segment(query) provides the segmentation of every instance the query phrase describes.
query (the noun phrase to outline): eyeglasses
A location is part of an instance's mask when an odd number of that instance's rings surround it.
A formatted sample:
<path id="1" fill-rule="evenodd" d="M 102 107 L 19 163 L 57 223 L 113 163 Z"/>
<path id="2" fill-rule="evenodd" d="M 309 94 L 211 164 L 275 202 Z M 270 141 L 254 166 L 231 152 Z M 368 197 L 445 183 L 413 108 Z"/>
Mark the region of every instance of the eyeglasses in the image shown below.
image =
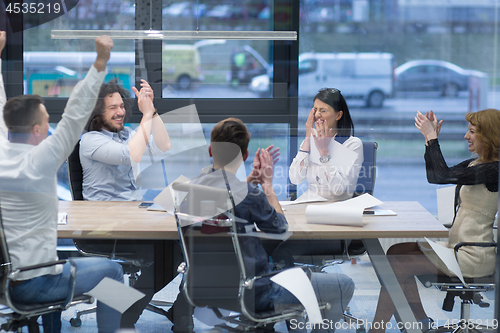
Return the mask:
<path id="1" fill-rule="evenodd" d="M 341 93 L 342 92 L 338 89 L 334 88 L 323 88 L 318 91 L 320 92 L 328 91 L 331 92 L 333 94 L 339 92 L 337 93 Z"/>

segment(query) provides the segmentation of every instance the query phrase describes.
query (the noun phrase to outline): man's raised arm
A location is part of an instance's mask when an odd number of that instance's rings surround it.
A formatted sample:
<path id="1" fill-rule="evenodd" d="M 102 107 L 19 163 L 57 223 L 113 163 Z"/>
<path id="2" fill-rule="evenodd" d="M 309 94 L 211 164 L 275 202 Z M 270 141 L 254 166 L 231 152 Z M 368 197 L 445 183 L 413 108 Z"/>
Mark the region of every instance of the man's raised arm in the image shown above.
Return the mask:
<path id="1" fill-rule="evenodd" d="M 106 74 L 105 68 L 110 56 L 111 49 L 113 48 L 113 42 L 111 38 L 107 36 L 102 36 L 95 39 L 95 43 L 97 54 L 96 60 L 88 72 L 84 79 L 77 83 L 70 96 L 66 105 L 61 119 L 52 135 L 45 139 L 43 145 L 50 145 L 54 154 L 52 160 L 57 163 L 64 161 L 74 148 L 86 123 L 96 104 L 100 87 Z M 48 157 L 44 160 L 50 160 Z M 45 151 L 41 152 L 47 154 Z"/>
<path id="2" fill-rule="evenodd" d="M 100 36 L 95 39 L 96 48 L 97 56 L 95 63 L 94 61 L 94 66 L 98 72 L 104 71 L 107 63 L 110 57 L 110 52 L 114 45 L 113 41 L 110 37 L 106 36 Z"/>
<path id="3" fill-rule="evenodd" d="M 6 102 L 6 96 L 3 79 L 3 76 L 1 72 L 1 69 L 2 63 L 0 58 L 0 141 L 5 139 L 6 141 L 8 138 L 8 130 L 3 117 L 3 112 L 4 106 Z M 0 53 L 2 52 L 6 43 L 6 32 L 4 31 L 0 31 Z"/>

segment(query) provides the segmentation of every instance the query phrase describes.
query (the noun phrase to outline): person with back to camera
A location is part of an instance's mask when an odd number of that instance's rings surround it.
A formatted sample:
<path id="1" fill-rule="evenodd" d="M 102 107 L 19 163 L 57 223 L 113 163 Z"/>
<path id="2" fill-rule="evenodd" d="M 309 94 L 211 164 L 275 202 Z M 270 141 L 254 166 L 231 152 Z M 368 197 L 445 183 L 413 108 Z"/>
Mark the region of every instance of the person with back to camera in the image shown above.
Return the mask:
<path id="1" fill-rule="evenodd" d="M 442 155 L 438 140 L 438 136 L 443 121 L 438 121 L 433 111 L 424 115 L 418 111 L 415 120 L 415 125 L 425 137 L 426 146 L 424 155 L 428 182 L 436 184 L 456 184 L 458 196 L 455 201 L 455 218 L 449 233 L 447 246 L 452 252 L 455 245 L 461 242 L 493 242 L 493 227 L 498 201 L 498 190 L 500 118 L 500 111 L 495 109 L 488 109 L 468 114 L 464 118 L 469 122 L 467 131 L 464 137 L 468 142 L 468 151 L 477 154 L 477 158 L 468 159 L 452 167 L 448 167 Z M 397 243 L 388 249 L 387 256 L 416 318 L 422 324 L 424 332 L 432 328 L 433 320 L 427 316 L 422 306 L 414 275 L 430 274 L 455 276 L 436 255 L 427 242 Z M 463 277 L 483 277 L 493 274 L 495 269 L 495 249 L 491 247 L 485 248 L 481 247 L 465 246 L 458 250 L 458 260 Z M 373 323 L 387 323 L 395 312 L 395 308 L 386 289 L 382 286 L 379 297 L 377 309 Z M 370 333 L 384 332 L 385 326 L 378 329 L 371 329 Z"/>
<path id="2" fill-rule="evenodd" d="M 205 173 L 193 179 L 190 183 L 219 188 L 230 188 L 235 202 L 234 213 L 240 226 L 255 224 L 263 233 L 278 234 L 286 232 L 288 228 L 288 224 L 273 187 L 274 167 L 278 149 L 272 150 L 272 146 L 265 149 L 259 148 L 255 154 L 252 171 L 245 181 L 240 181 L 236 176 L 237 169 L 249 156 L 248 146 L 251 135 L 247 128 L 241 120 L 236 118 L 228 118 L 216 124 L 212 130 L 209 148 L 209 153 L 213 160 L 213 167 Z M 321 325 L 314 325 L 313 332 L 325 332 L 332 333 L 335 329 L 335 325 L 340 319 L 354 292 L 354 282 L 348 276 L 338 273 L 312 273 L 311 281 L 316 297 L 321 302 L 329 303 L 330 307 L 321 310 L 324 320 Z M 265 277 L 255 282 L 254 309 L 256 313 L 275 310 L 282 311 L 293 305 L 301 304 L 297 298 L 287 290 Z M 247 272 L 252 272 L 256 276 L 264 276 L 272 271 L 268 261 L 269 257 L 265 251 L 260 238 L 256 237 L 241 237 L 240 242 L 242 256 Z M 304 323 L 301 318 L 289 320 L 288 324 L 289 332 L 305 333 Z"/>
<path id="3" fill-rule="evenodd" d="M 317 195 L 332 201 L 340 201 L 352 198 L 357 182 L 359 173 L 364 159 L 362 141 L 354 136 L 354 127 L 346 101 L 339 90 L 334 88 L 322 88 L 314 98 L 314 106 L 309 113 L 306 123 L 306 135 L 295 158 L 291 164 L 289 171 L 290 181 L 297 186 L 306 179 L 309 187 L 303 196 Z M 284 242 L 273 251 L 273 260 L 278 263 L 283 262 L 286 268 L 294 265 L 293 255 L 317 255 L 337 253 L 343 249 L 343 244 L 339 241 L 317 241 L 296 240 Z M 336 165 L 334 159 L 339 157 L 332 154 L 334 145 L 334 141 L 356 153 L 352 168 L 343 170 Z"/>
<path id="4" fill-rule="evenodd" d="M 97 57 L 87 74 L 74 88 L 66 104 L 62 118 L 51 135 L 47 136 L 49 128 L 49 115 L 44 105 L 44 101 L 39 95 L 23 95 L 11 98 L 7 103 L 2 77 L 0 73 L 0 198 L 3 227 L 13 270 L 23 267 L 42 264 L 58 260 L 57 249 L 57 226 L 58 200 L 56 190 L 56 172 L 71 152 L 96 102 L 100 86 L 107 72 L 105 70 L 114 42 L 107 36 L 102 36 L 95 39 Z M 14 278 L 9 289 L 13 301 L 23 304 L 39 304 L 65 299 L 70 291 L 70 262 L 67 263 L 23 272 Z M 123 271 L 119 264 L 108 259 L 107 258 L 77 258 L 71 259 L 76 265 L 76 277 L 74 281 L 74 295 L 80 295 L 93 289 L 103 278 L 108 277 L 123 283 Z M 114 333 L 119 327 L 121 313 L 98 301 L 96 316 L 99 333 Z M 42 316 L 44 333 L 61 333 L 61 311 L 46 314 Z M 0 32 L 0 53 L 5 45 L 5 32 Z"/>

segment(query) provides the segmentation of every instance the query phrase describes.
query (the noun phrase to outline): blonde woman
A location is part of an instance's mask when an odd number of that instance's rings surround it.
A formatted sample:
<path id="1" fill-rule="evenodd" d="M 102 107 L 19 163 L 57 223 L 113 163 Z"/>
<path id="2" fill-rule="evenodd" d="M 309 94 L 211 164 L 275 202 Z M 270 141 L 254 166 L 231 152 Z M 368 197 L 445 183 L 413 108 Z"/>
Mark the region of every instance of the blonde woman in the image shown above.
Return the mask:
<path id="1" fill-rule="evenodd" d="M 449 232 L 448 246 L 451 252 L 458 242 L 493 242 L 493 227 L 498 201 L 498 190 L 500 118 L 500 111 L 495 109 L 488 109 L 468 114 L 464 117 L 469 123 L 464 139 L 468 141 L 468 151 L 477 154 L 477 158 L 468 159 L 451 168 L 447 166 L 440 149 L 438 137 L 442 124 L 431 111 L 425 115 L 417 111 L 414 123 L 424 136 L 426 142 L 425 161 L 428 182 L 436 184 L 457 184 L 456 213 L 453 224 Z M 426 242 L 402 243 L 391 246 L 387 252 L 389 260 L 415 316 L 423 325 L 424 332 L 431 328 L 433 320 L 427 316 L 422 306 L 414 275 L 431 274 L 454 276 L 441 261 Z M 464 246 L 458 252 L 458 259 L 463 277 L 481 277 L 493 274 L 495 269 L 495 249 L 491 248 Z M 395 312 L 395 308 L 385 288 L 381 287 L 374 323 L 387 323 Z M 385 327 L 378 329 L 371 329 L 370 333 L 385 332 Z"/>

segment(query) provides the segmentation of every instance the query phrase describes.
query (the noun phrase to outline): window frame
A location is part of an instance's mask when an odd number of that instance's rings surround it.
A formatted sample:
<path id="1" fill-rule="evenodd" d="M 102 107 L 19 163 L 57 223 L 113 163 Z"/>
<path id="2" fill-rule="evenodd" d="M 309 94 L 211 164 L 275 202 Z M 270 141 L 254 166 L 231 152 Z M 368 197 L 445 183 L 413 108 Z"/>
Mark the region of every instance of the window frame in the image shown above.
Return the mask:
<path id="1" fill-rule="evenodd" d="M 249 123 L 288 123 L 291 129 L 297 129 L 298 101 L 297 97 L 298 89 L 298 41 L 272 41 L 274 71 L 273 80 L 273 98 L 267 98 L 162 98 L 161 70 L 162 66 L 161 61 L 161 40 L 136 41 L 136 84 L 145 73 L 156 94 L 155 103 L 156 108 L 165 112 L 179 108 L 187 105 L 196 104 L 201 123 L 215 122 L 230 116 L 235 116 Z M 23 94 L 23 73 L 24 69 L 23 58 L 23 32 L 12 33 L 9 25 L 5 22 L 8 33 L 4 68 L 5 84 L 8 98 Z M 162 0 L 143 1 L 136 0 L 136 29 L 143 30 L 152 29 L 161 29 L 162 23 L 162 17 L 161 12 Z M 274 0 L 275 4 L 291 8 L 292 16 L 285 22 L 277 22 L 275 17 L 283 17 L 279 15 L 274 16 L 272 25 L 277 30 L 290 30 L 299 31 L 299 0 Z M 51 122 L 59 122 L 68 98 L 45 98 L 45 103 L 48 111 L 51 116 Z M 135 107 L 129 122 L 140 122 L 141 114 Z M 140 69 L 140 58 L 142 54 L 144 62 Z M 161 10 L 150 10 L 150 5 Z M 153 18 L 149 17 L 152 12 Z"/>

